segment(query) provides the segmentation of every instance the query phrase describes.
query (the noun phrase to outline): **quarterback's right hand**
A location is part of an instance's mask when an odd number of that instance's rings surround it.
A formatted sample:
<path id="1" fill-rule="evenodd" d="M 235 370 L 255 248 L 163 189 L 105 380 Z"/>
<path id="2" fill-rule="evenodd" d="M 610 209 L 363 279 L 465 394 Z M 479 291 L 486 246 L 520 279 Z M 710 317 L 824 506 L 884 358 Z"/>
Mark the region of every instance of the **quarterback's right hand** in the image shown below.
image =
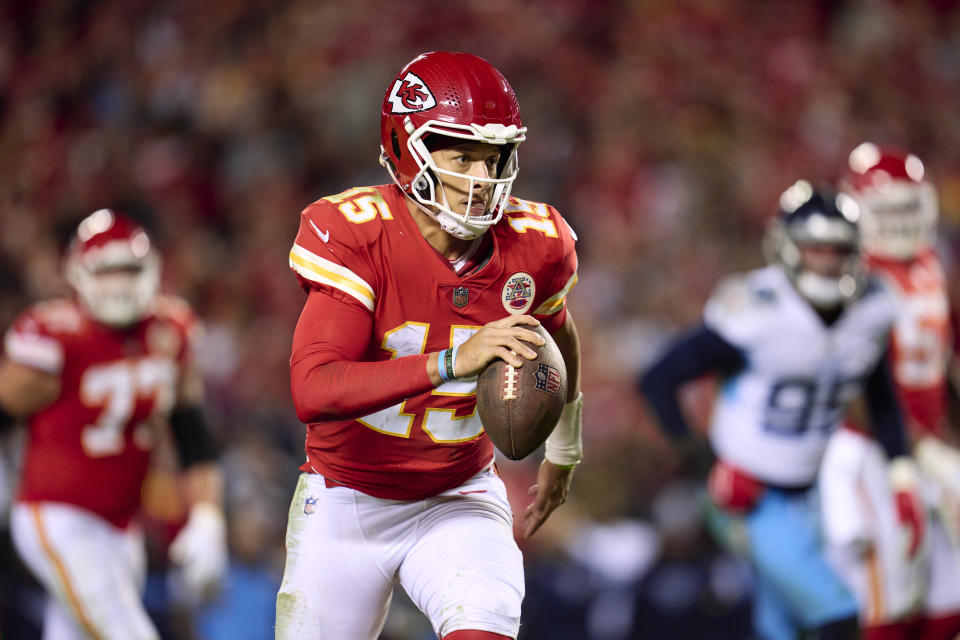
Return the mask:
<path id="1" fill-rule="evenodd" d="M 459 347 L 454 365 L 454 376 L 458 378 L 468 378 L 479 375 L 488 364 L 498 357 L 512 366 L 519 368 L 522 364 L 522 357 L 531 360 L 536 359 L 536 353 L 527 343 L 541 347 L 545 342 L 542 337 L 524 326 L 537 326 L 540 322 L 530 315 L 510 315 L 485 325 Z"/>

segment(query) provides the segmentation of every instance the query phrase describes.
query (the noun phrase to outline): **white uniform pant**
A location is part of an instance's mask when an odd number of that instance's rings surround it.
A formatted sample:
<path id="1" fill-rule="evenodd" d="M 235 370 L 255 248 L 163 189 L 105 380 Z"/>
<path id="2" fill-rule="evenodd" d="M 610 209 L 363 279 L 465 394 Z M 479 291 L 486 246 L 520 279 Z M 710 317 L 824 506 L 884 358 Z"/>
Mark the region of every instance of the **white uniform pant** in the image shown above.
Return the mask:
<path id="1" fill-rule="evenodd" d="M 918 554 L 912 559 L 905 554 L 910 534 L 897 520 L 888 478 L 889 472 L 885 455 L 879 445 L 871 439 L 846 429 L 841 429 L 831 437 L 820 470 L 821 495 L 824 507 L 824 529 L 830 557 L 860 601 L 865 623 L 884 624 L 917 614 L 935 618 L 960 612 L 960 542 L 947 534 L 939 508 L 942 491 L 933 478 L 921 474 L 921 487 L 927 508 L 927 535 Z M 873 552 L 866 554 L 856 552 L 856 540 L 870 541 Z"/>
<path id="2" fill-rule="evenodd" d="M 320 474 L 302 474 L 290 507 L 286 543 L 287 557 L 283 583 L 277 597 L 277 640 L 375 640 L 384 624 L 394 584 L 398 582 L 431 623 L 439 638 L 459 629 L 474 629 L 517 637 L 525 582 L 521 554 L 513 536 L 513 518 L 502 481 L 489 468 L 456 488 L 431 498 L 413 502 L 378 499 L 343 486 L 328 487 Z"/>
<path id="3" fill-rule="evenodd" d="M 141 533 L 137 529 L 121 530 L 89 511 L 62 503 L 42 502 L 38 503 L 17 503 L 11 511 L 11 531 L 14 544 L 24 562 L 45 588 L 50 597 L 44 619 L 44 640 L 155 640 L 159 637 L 142 604 L 141 595 L 145 577 L 146 560 Z"/>
<path id="4" fill-rule="evenodd" d="M 941 498 L 942 490 L 931 477 L 925 477 L 928 500 L 932 508 L 929 523 L 931 550 L 931 567 L 925 602 L 925 612 L 929 617 L 936 618 L 960 613 L 960 541 L 949 534 L 942 520 L 943 514 L 938 507 L 938 502 Z"/>
<path id="5" fill-rule="evenodd" d="M 885 454 L 877 442 L 867 436 L 842 427 L 831 436 L 819 472 L 820 493 L 823 512 L 823 528 L 828 558 L 858 599 L 863 624 L 876 626 L 921 614 L 929 577 L 929 538 L 923 541 L 918 552 L 912 558 L 908 553 L 912 532 L 899 521 L 895 506 L 894 494 L 889 481 L 889 465 Z"/>

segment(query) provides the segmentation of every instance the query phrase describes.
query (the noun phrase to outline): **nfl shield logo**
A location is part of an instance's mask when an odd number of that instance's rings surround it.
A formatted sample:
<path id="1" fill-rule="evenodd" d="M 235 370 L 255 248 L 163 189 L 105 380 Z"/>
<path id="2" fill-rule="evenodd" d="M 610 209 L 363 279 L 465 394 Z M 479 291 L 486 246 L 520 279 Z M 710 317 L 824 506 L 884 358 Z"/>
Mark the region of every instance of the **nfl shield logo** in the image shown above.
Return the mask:
<path id="1" fill-rule="evenodd" d="M 469 290 L 467 287 L 459 286 L 454 289 L 452 299 L 453 304 L 458 308 L 463 308 L 469 302 Z"/>
<path id="2" fill-rule="evenodd" d="M 561 385 L 561 377 L 558 370 L 543 363 L 538 363 L 538 369 L 535 373 L 537 389 L 546 391 L 554 395 L 558 395 Z"/>
<path id="3" fill-rule="evenodd" d="M 318 499 L 313 496 L 306 496 L 304 504 L 304 513 L 308 515 L 314 513 Z"/>

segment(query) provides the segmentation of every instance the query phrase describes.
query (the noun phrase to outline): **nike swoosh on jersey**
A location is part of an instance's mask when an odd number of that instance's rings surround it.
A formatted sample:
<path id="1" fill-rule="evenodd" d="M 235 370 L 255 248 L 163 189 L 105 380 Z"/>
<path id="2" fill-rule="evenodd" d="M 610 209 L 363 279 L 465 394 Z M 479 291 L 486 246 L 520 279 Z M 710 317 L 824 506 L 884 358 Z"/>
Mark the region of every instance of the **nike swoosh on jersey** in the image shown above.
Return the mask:
<path id="1" fill-rule="evenodd" d="M 321 232 L 311 219 L 310 223 L 313 229 L 320 239 L 325 243 L 327 243 L 329 239 L 329 230 Z"/>

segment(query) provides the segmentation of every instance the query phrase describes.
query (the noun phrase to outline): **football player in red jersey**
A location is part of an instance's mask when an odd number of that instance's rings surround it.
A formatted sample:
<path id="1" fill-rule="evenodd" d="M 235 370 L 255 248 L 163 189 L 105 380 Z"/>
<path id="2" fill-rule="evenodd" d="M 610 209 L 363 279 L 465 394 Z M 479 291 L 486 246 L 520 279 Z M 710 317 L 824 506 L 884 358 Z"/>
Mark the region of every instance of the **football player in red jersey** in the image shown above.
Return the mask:
<path id="1" fill-rule="evenodd" d="M 904 412 L 919 468 L 901 468 L 885 474 L 875 453 L 876 444 L 853 428 L 839 431 L 830 444 L 822 471 L 825 533 L 837 560 L 860 601 L 866 637 L 872 640 L 949 640 L 960 634 L 960 455 L 947 421 L 947 367 L 950 354 L 949 305 L 945 275 L 934 249 L 938 205 L 933 185 L 924 176 L 924 166 L 916 155 L 867 142 L 856 147 L 849 156 L 849 168 L 840 186 L 860 204 L 863 249 L 869 270 L 883 279 L 899 298 L 899 311 L 892 337 L 892 373 Z M 926 513 L 922 503 L 925 497 L 930 511 Z"/>
<path id="2" fill-rule="evenodd" d="M 277 601 L 277 638 L 376 639 L 386 615 L 394 583 L 399 584 L 429 619 L 438 636 L 447 640 L 514 639 L 518 633 L 524 584 L 521 555 L 513 536 L 513 518 L 502 481 L 495 475 L 494 450 L 476 413 L 475 378 L 496 357 L 517 367 L 543 340 L 528 328 L 541 323 L 555 339 L 564 356 L 569 382 L 564 413 L 550 438 L 524 515 L 523 534 L 529 537 L 565 499 L 574 468 L 580 460 L 579 340 L 565 300 L 576 279 L 575 233 L 552 206 L 510 196 L 517 169 L 517 147 L 525 135 L 514 93 L 506 79 L 486 61 L 466 53 L 434 52 L 421 55 L 405 66 L 387 88 L 381 115 L 381 161 L 394 183 L 353 189 L 318 200 L 304 210 L 289 262 L 308 295 L 294 335 L 291 362 L 292 395 L 299 417 L 307 424 L 306 462 L 289 511 L 286 570 Z"/>
<path id="3" fill-rule="evenodd" d="M 220 505 L 221 477 L 201 412 L 203 390 L 198 371 L 191 362 L 191 340 L 198 324 L 186 302 L 159 294 L 160 259 L 146 232 L 125 215 L 103 208 L 86 217 L 77 228 L 65 259 L 66 277 L 77 296 L 38 303 L 21 314 L 6 333 L 0 373 L 0 427 L 23 420 L 29 428 L 17 499 L 13 509 L 11 530 L 17 551 L 51 596 L 44 620 L 45 640 L 92 638 L 126 640 L 159 638 L 141 602 L 140 592 L 146 572 L 141 532 L 134 523 L 156 429 L 169 422 L 185 471 L 185 493 L 191 506 L 188 519 L 171 545 L 171 558 L 183 567 L 184 585 L 200 592 L 217 582 L 226 565 L 225 527 Z"/>

